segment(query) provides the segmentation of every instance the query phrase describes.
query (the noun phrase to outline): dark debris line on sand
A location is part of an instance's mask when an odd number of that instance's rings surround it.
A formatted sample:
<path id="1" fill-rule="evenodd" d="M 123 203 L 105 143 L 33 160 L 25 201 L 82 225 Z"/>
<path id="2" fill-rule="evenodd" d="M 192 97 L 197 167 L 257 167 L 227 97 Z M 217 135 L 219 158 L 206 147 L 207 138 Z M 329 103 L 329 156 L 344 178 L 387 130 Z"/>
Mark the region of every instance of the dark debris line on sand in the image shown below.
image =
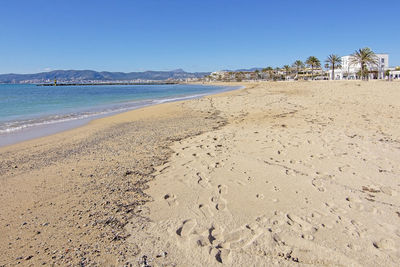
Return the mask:
<path id="1" fill-rule="evenodd" d="M 187 110 L 170 118 L 156 119 L 119 124 L 91 135 L 83 140 L 62 146 L 55 144 L 44 148 L 30 148 L 30 153 L 38 151 L 33 155 L 23 150 L 4 153 L 0 158 L 0 175 L 7 180 L 21 178 L 30 178 L 45 172 L 48 180 L 55 176 L 63 185 L 42 183 L 32 191 L 39 195 L 32 204 L 16 211 L 15 216 L 8 217 L 0 213 L 0 231 L 8 234 L 0 243 L 0 266 L 12 266 L 19 263 L 30 265 L 77 265 L 84 266 L 93 265 L 128 264 L 125 259 L 140 254 L 140 248 L 135 244 L 124 242 L 128 236 L 124 228 L 131 218 L 135 216 L 135 221 L 147 223 L 145 202 L 151 201 L 150 197 L 143 192 L 147 187 L 147 182 L 153 179 L 154 168 L 167 162 L 172 152 L 169 147 L 174 141 L 180 140 L 218 128 L 226 124 L 226 120 L 220 117 L 218 111 L 206 112 Z M 52 194 L 39 196 L 41 191 L 52 191 Z"/>

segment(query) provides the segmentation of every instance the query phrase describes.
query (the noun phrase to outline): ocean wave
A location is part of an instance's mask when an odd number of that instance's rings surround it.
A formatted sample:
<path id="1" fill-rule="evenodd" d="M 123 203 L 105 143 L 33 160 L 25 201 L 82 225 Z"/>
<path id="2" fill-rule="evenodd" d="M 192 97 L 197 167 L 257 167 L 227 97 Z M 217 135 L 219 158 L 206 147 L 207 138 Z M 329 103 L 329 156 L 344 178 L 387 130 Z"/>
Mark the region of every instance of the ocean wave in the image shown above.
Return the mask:
<path id="1" fill-rule="evenodd" d="M 95 118 L 122 112 L 139 108 L 147 106 L 160 104 L 168 102 L 172 102 L 191 99 L 199 98 L 209 94 L 203 92 L 202 94 L 188 95 L 167 98 L 157 99 L 148 99 L 140 101 L 130 102 L 121 103 L 117 105 L 104 107 L 102 109 L 75 113 L 52 115 L 47 116 L 38 118 L 22 120 L 17 120 L 0 123 L 0 134 L 6 134 L 15 132 L 23 130 L 28 128 L 69 122 L 77 120 L 88 119 L 95 117 Z"/>

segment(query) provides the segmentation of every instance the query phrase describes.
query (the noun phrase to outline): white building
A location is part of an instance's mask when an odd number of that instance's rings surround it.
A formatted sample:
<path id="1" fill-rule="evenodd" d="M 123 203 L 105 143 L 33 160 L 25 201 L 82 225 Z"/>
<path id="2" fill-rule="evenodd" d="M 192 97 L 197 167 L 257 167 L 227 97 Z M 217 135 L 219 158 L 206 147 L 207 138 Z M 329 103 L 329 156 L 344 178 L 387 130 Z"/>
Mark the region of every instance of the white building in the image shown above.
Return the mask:
<path id="1" fill-rule="evenodd" d="M 400 79 L 400 67 L 395 67 L 397 68 L 389 68 L 390 72 L 389 74 L 389 78 L 390 80 L 395 79 Z"/>
<path id="2" fill-rule="evenodd" d="M 358 73 L 361 69 L 361 64 L 352 64 L 352 57 L 353 56 L 349 55 L 341 57 L 342 62 L 341 64 L 341 68 L 335 70 L 335 80 L 346 79 L 358 79 L 359 77 Z M 370 79 L 385 79 L 385 72 L 389 67 L 389 54 L 375 54 L 377 58 L 377 65 L 369 65 L 367 66 L 370 73 Z M 330 77 L 332 77 L 332 72 L 330 69 Z"/>

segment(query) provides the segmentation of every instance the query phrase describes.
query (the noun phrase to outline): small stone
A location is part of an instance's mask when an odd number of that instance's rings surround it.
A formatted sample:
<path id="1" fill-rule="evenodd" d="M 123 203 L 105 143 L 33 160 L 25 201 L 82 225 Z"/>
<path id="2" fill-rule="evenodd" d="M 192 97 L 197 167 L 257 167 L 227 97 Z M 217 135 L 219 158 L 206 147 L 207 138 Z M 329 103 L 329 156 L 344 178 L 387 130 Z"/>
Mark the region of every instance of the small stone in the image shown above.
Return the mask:
<path id="1" fill-rule="evenodd" d="M 127 170 L 129 171 L 126 171 L 124 175 L 127 176 L 133 174 L 133 171 Z"/>

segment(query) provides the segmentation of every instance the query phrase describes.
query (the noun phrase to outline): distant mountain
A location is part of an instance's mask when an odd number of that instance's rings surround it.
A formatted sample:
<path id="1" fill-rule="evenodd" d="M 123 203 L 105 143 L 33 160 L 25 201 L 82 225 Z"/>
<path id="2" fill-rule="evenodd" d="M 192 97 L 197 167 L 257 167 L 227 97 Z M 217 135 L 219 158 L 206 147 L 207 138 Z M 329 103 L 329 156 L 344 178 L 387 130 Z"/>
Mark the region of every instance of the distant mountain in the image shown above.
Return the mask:
<path id="1" fill-rule="evenodd" d="M 158 80 L 158 81 L 170 79 L 179 80 L 179 79 L 196 78 L 200 78 L 210 74 L 209 72 L 200 72 L 190 73 L 180 69 L 170 71 L 156 71 L 134 72 L 127 73 L 119 72 L 99 72 L 91 70 L 58 70 L 33 74 L 0 74 L 0 83 L 28 83 L 26 82 L 39 83 L 54 80 L 56 77 L 58 81 L 66 81 L 81 82 L 97 80 L 98 81 L 117 81 L 146 80 Z"/>

